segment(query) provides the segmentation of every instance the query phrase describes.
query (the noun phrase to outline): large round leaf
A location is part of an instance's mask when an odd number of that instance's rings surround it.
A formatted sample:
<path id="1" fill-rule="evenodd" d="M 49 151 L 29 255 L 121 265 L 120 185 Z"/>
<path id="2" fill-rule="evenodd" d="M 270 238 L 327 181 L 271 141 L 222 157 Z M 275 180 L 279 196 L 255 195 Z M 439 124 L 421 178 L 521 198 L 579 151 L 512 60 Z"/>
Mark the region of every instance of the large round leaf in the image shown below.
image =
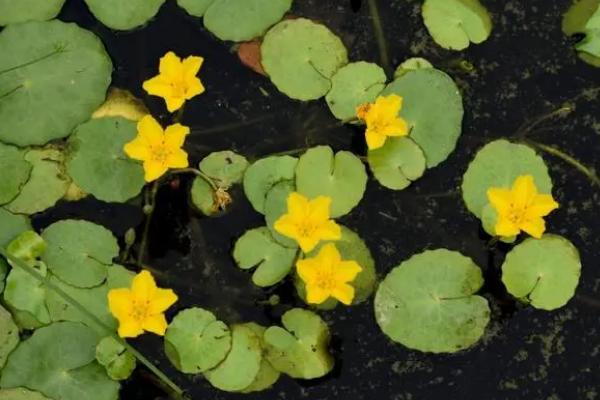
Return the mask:
<path id="1" fill-rule="evenodd" d="M 297 162 L 296 158 L 288 156 L 270 156 L 257 161 L 248 167 L 245 173 L 243 183 L 245 193 L 248 199 L 256 211 L 264 214 L 265 201 L 267 193 L 277 183 L 281 181 L 290 180 L 294 179 Z"/>
<path id="2" fill-rule="evenodd" d="M 4 389 L 0 390 L 0 400 L 53 400 L 44 396 L 38 392 L 32 391 L 28 389 L 24 388 L 16 388 L 12 389 Z"/>
<path id="3" fill-rule="evenodd" d="M 426 0 L 423 5 L 422 10 L 422 14 L 424 22 L 429 32 L 437 44 L 446 49 L 462 50 L 468 47 L 471 42 L 478 44 L 486 40 L 490 35 L 492 28 L 492 21 L 486 9 L 480 4 L 478 0 Z"/>
<path id="4" fill-rule="evenodd" d="M 108 27 L 118 30 L 129 30 L 135 28 L 144 24 L 152 19 L 166 0 L 85 0 L 90 10 L 98 20 Z"/>
<path id="5" fill-rule="evenodd" d="M 137 132 L 136 123 L 116 116 L 91 120 L 79 126 L 70 140 L 71 152 L 67 167 L 68 172 L 76 184 L 84 191 L 103 201 L 112 202 L 124 202 L 138 195 L 145 184 L 144 177 L 144 172 L 141 164 L 130 159 L 125 155 L 123 149 L 124 145 L 136 137 Z"/>
<path id="6" fill-rule="evenodd" d="M 44 144 L 51 140 L 68 136 L 74 127 L 88 119 L 94 110 L 104 101 L 106 90 L 110 82 L 112 70 L 112 64 L 100 40 L 93 34 L 74 25 L 55 20 L 47 22 L 31 22 L 8 26 L 0 34 L 0 54 L 5 54 L 0 59 L 0 71 L 6 71 L 0 75 L 0 140 L 22 146 Z"/>
<path id="7" fill-rule="evenodd" d="M 413 349 L 433 353 L 455 352 L 469 347 L 480 339 L 489 321 L 490 311 L 487 300 L 474 294 L 481 288 L 483 281 L 481 270 L 468 258 L 459 253 L 443 249 L 438 249 L 417 254 L 393 269 L 380 285 L 375 298 L 375 314 L 377 321 L 383 332 L 393 340 Z"/>
<path id="8" fill-rule="evenodd" d="M 0 208 L 0 246 L 4 247 L 6 246 L 21 233 L 31 229 L 31 227 L 28 217 L 13 214 L 3 208 Z"/>
<path id="9" fill-rule="evenodd" d="M 95 361 L 95 350 L 98 337 L 92 330 L 81 324 L 70 322 L 59 322 L 36 330 L 30 338 L 21 343 L 10 356 L 0 379 L 0 385 L 4 388 L 26 387 L 40 392 L 50 398 L 64 400 L 114 400 L 118 397 L 119 385 L 107 376 L 104 368 Z"/>
<path id="10" fill-rule="evenodd" d="M 265 220 L 273 238 L 278 242 L 286 247 L 293 248 L 298 248 L 298 245 L 296 241 L 277 232 L 274 227 L 275 222 L 283 215 L 287 213 L 287 200 L 290 194 L 295 191 L 295 181 L 281 181 L 271 188 L 267 194 L 265 202 Z"/>
<path id="11" fill-rule="evenodd" d="M 534 150 L 525 145 L 511 143 L 505 140 L 496 140 L 484 146 L 475 156 L 464 175 L 462 185 L 462 195 L 468 209 L 480 219 L 487 203 L 488 205 L 487 190 L 491 187 L 501 187 L 510 188 L 517 177 L 521 175 L 532 175 L 539 193 L 550 194 L 552 189 L 552 182 L 545 164 L 542 158 L 536 154 Z"/>
<path id="12" fill-rule="evenodd" d="M 411 128 L 410 136 L 422 149 L 427 160 L 427 165 L 430 169 L 445 160 L 454 149 L 461 132 L 463 113 L 462 97 L 454 81 L 446 74 L 439 70 L 431 68 L 413 70 L 398 78 L 388 85 L 382 94 L 387 95 L 394 93 L 403 97 L 403 106 L 400 114 L 407 122 Z"/>
<path id="13" fill-rule="evenodd" d="M 347 151 L 340 151 L 334 155 L 333 150 L 327 146 L 319 146 L 310 149 L 300 157 L 296 170 L 296 186 L 299 193 L 311 199 L 321 196 L 327 196 L 332 198 L 331 217 L 339 217 L 348 213 L 360 202 L 366 189 L 367 175 L 362 161 L 353 154 Z"/>
<path id="14" fill-rule="evenodd" d="M 0 369 L 4 366 L 8 356 L 15 348 L 19 342 L 19 331 L 13 320 L 11 314 L 0 305 Z M 1 394 L 0 399 L 2 399 Z"/>
<path id="15" fill-rule="evenodd" d="M 540 309 L 551 310 L 564 306 L 574 294 L 579 281 L 581 270 L 581 264 L 578 251 L 571 242 L 560 236 L 547 234 L 540 239 L 529 238 L 515 247 L 507 254 L 506 259 L 502 267 L 502 280 L 509 292 L 517 298 L 523 300 Z"/>
<path id="16" fill-rule="evenodd" d="M 0 0 L 0 26 L 25 22 L 30 21 L 43 21 L 55 18 L 60 11 L 65 1 L 66 0 Z"/>
<path id="17" fill-rule="evenodd" d="M 385 187 L 395 190 L 401 190 L 407 187 L 414 181 L 422 176 L 426 168 L 426 160 L 422 150 L 414 141 L 407 137 L 395 137 L 388 138 L 383 146 L 377 149 L 369 150 L 368 155 L 368 163 L 376 179 Z"/>
<path id="18" fill-rule="evenodd" d="M 6 204 L 15 198 L 21 190 L 22 186 L 26 183 L 30 176 L 32 165 L 24 159 L 25 151 L 6 145 L 0 143 L 0 171 L 2 171 L 2 179 L 0 179 L 0 204 Z"/>
<path id="19" fill-rule="evenodd" d="M 165 351 L 169 359 L 176 368 L 184 373 L 193 374 L 204 372 L 215 367 L 225 359 L 231 348 L 231 334 L 229 328 L 222 321 L 218 321 L 212 312 L 196 307 L 180 311 L 170 324 L 165 335 Z"/>
<path id="20" fill-rule="evenodd" d="M 202 17 L 205 13 L 208 8 L 215 0 L 177 0 L 177 4 L 186 11 L 190 15 L 198 17 Z"/>
<path id="21" fill-rule="evenodd" d="M 112 265 L 112 261 L 118 254 L 119 250 L 118 243 L 110 231 L 103 227 L 83 220 L 62 220 L 51 225 L 43 231 L 42 236 L 46 240 L 48 247 L 42 258 L 52 272 L 65 282 L 73 286 L 85 288 L 99 285 L 107 278 L 108 266 Z"/>
<path id="22" fill-rule="evenodd" d="M 331 78 L 337 70 L 348 62 L 346 49 L 340 39 L 336 36 L 326 27 L 303 18 L 299 18 L 281 22 L 268 31 L 264 38 L 261 48 L 262 64 L 265 70 L 279 90 L 292 98 L 300 100 L 308 100 L 317 99 L 325 95 L 331 88 Z"/>
<path id="23" fill-rule="evenodd" d="M 221 40 L 241 41 L 245 41 L 262 36 L 268 28 L 281 20 L 284 15 L 291 7 L 292 0 L 214 0 L 204 14 L 204 26 Z"/>
<path id="24" fill-rule="evenodd" d="M 271 387 L 280 377 L 280 372 L 275 369 L 266 358 L 263 357 L 261 361 L 260 368 L 255 379 L 252 384 L 241 391 L 241 393 L 248 393 L 262 391 Z M 245 323 L 244 326 L 252 330 L 260 339 L 262 348 L 265 348 L 263 339 L 266 328 L 255 323 Z"/>
<path id="25" fill-rule="evenodd" d="M 331 78 L 331 90 L 327 93 L 326 98 L 327 103 L 334 116 L 341 120 L 350 120 L 356 118 L 356 108 L 363 103 L 372 103 L 380 92 L 385 88 L 386 76 L 384 70 L 376 64 L 361 61 L 348 64 L 339 69 Z"/>

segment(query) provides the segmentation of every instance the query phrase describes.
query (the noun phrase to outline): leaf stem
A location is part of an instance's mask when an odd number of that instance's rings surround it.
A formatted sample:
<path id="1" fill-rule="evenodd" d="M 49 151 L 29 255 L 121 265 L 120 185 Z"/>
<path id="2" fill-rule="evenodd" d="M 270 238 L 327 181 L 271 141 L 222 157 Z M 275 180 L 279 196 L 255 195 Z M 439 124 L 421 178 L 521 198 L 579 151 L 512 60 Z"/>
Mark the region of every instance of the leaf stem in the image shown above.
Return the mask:
<path id="1" fill-rule="evenodd" d="M 0 70 L 0 75 L 22 68 L 26 67 L 35 63 L 40 62 L 57 54 L 59 54 L 66 51 L 65 46 L 59 45 L 57 45 L 53 51 L 47 54 L 25 63 L 14 66 L 1 71 Z"/>
<path id="2" fill-rule="evenodd" d="M 369 12 L 371 16 L 371 20 L 373 25 L 375 36 L 379 50 L 381 63 L 386 73 L 391 73 L 391 66 L 390 62 L 387 48 L 387 44 L 384 33 L 380 15 L 377 4 L 377 0 L 368 0 Z"/>

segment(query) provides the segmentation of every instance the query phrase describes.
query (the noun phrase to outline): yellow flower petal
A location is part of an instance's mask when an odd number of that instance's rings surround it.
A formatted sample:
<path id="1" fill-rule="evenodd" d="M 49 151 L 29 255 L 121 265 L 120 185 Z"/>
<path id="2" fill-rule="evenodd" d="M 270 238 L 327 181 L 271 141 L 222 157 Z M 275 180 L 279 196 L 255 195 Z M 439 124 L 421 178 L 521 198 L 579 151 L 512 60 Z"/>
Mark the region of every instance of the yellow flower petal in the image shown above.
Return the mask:
<path id="1" fill-rule="evenodd" d="M 130 314 L 132 309 L 132 294 L 129 288 L 121 288 L 119 289 L 113 289 L 108 292 L 108 303 L 109 309 L 111 313 L 115 318 L 120 319 L 124 318 Z"/>
<path id="2" fill-rule="evenodd" d="M 165 129 L 164 143 L 167 148 L 174 149 L 178 149 L 182 147 L 184 143 L 186 137 L 190 132 L 190 128 L 177 123 L 169 126 Z"/>
<path id="3" fill-rule="evenodd" d="M 326 243 L 320 250 L 318 254 L 315 259 L 321 264 L 322 268 L 328 268 L 332 271 L 341 261 L 341 256 L 335 245 L 332 243 Z"/>
<path id="4" fill-rule="evenodd" d="M 330 297 L 328 292 L 316 286 L 306 286 L 306 299 L 309 304 L 320 304 L 327 300 Z"/>
<path id="5" fill-rule="evenodd" d="M 559 207 L 559 204 L 553 199 L 552 195 L 546 194 L 541 194 L 535 196 L 531 205 L 527 211 L 527 217 L 542 217 L 547 215 L 551 212 Z"/>
<path id="6" fill-rule="evenodd" d="M 316 232 L 319 237 L 323 240 L 337 240 L 341 239 L 341 228 L 334 220 L 329 220 L 322 224 Z"/>
<path id="7" fill-rule="evenodd" d="M 289 193 L 287 200 L 287 209 L 289 215 L 298 216 L 304 216 L 308 213 L 309 207 L 309 200 L 304 196 L 296 192 Z"/>
<path id="8" fill-rule="evenodd" d="M 133 338 L 143 334 L 144 331 L 141 324 L 137 321 L 133 319 L 129 319 L 125 321 L 120 321 L 118 331 L 118 335 L 123 338 Z"/>
<path id="9" fill-rule="evenodd" d="M 308 204 L 309 218 L 319 221 L 328 220 L 330 217 L 330 209 L 332 201 L 330 197 L 323 196 L 319 196 L 314 199 Z"/>
<path id="10" fill-rule="evenodd" d="M 386 140 L 386 136 L 379 133 L 373 130 L 369 129 L 367 129 L 365 133 L 366 143 L 367 141 L 367 147 L 371 150 L 376 149 L 381 147 L 385 144 Z"/>
<path id="11" fill-rule="evenodd" d="M 132 282 L 131 291 L 136 299 L 143 301 L 150 301 L 156 295 L 157 287 L 154 279 L 150 272 L 144 270 L 135 276 Z"/>
<path id="12" fill-rule="evenodd" d="M 310 284 L 315 281 L 319 268 L 318 263 L 313 259 L 306 259 L 302 260 L 297 260 L 296 267 L 298 275 L 306 284 Z"/>
<path id="13" fill-rule="evenodd" d="M 162 289 L 158 288 L 150 302 L 149 311 L 150 314 L 159 314 L 164 312 L 170 307 L 178 301 L 178 297 L 173 290 L 169 289 Z"/>
<path id="14" fill-rule="evenodd" d="M 295 238 L 297 241 L 301 249 L 304 253 L 307 253 L 313 250 L 319 242 L 320 240 L 318 237 L 314 236 L 307 237 L 301 236 Z"/>
<path id="15" fill-rule="evenodd" d="M 528 206 L 533 198 L 537 195 L 537 191 L 532 175 L 522 175 L 517 178 L 513 184 L 512 190 L 513 194 L 513 201 L 516 207 L 520 208 L 524 208 Z"/>
<path id="16" fill-rule="evenodd" d="M 351 286 L 347 284 L 341 284 L 334 288 L 331 294 L 335 298 L 341 302 L 346 305 L 351 305 L 354 298 L 355 293 L 355 289 Z"/>
<path id="17" fill-rule="evenodd" d="M 533 237 L 538 239 L 541 238 L 545 230 L 545 222 L 542 218 L 534 218 L 523 222 L 520 227 L 522 230 L 526 232 Z"/>
<path id="18" fill-rule="evenodd" d="M 145 140 L 139 138 L 139 137 L 124 145 L 124 151 L 128 157 L 137 160 L 144 160 L 150 157 L 150 150 Z"/>
<path id="19" fill-rule="evenodd" d="M 176 78 L 183 74 L 183 68 L 181 59 L 173 52 L 169 50 L 160 60 L 159 69 L 159 73 L 166 76 Z"/>
<path id="20" fill-rule="evenodd" d="M 287 237 L 291 238 L 295 238 L 297 235 L 297 231 L 296 222 L 294 218 L 289 214 L 285 214 L 275 221 L 274 225 L 274 229 L 279 233 Z"/>
<path id="21" fill-rule="evenodd" d="M 143 82 L 143 88 L 148 94 L 165 98 L 172 96 L 172 87 L 168 80 L 167 82 L 163 76 L 159 75 Z"/>
<path id="22" fill-rule="evenodd" d="M 340 282 L 345 283 L 352 282 L 362 270 L 362 267 L 355 261 L 341 261 L 336 268 L 336 279 Z"/>
<path id="23" fill-rule="evenodd" d="M 396 118 L 385 127 L 382 131 L 383 134 L 387 136 L 397 137 L 400 136 L 406 136 L 408 133 L 408 126 L 405 120 L 400 118 Z"/>
<path id="24" fill-rule="evenodd" d="M 204 61 L 203 57 L 195 56 L 189 56 L 183 60 L 182 64 L 183 70 L 183 74 L 187 77 L 195 77 L 198 73 Z"/>
<path id="25" fill-rule="evenodd" d="M 145 175 L 144 177 L 146 182 L 152 182 L 159 178 L 167 172 L 169 168 L 165 164 L 150 160 L 146 160 L 143 165 Z"/>
<path id="26" fill-rule="evenodd" d="M 163 313 L 150 316 L 143 321 L 143 326 L 142 326 L 145 331 L 151 332 L 161 336 L 165 336 L 164 335 L 168 326 L 166 319 Z"/>
<path id="27" fill-rule="evenodd" d="M 150 115 L 145 115 L 137 124 L 137 130 L 139 138 L 145 142 L 149 146 L 157 146 L 162 145 L 163 141 L 164 132 L 162 126 Z"/>
<path id="28" fill-rule="evenodd" d="M 509 189 L 501 188 L 489 188 L 487 191 L 487 197 L 490 203 L 494 208 L 498 214 L 504 214 L 508 212 L 511 206 L 512 197 L 512 193 Z"/>
<path id="29" fill-rule="evenodd" d="M 508 237 L 518 235 L 520 231 L 519 227 L 515 224 L 505 218 L 499 217 L 497 222 L 495 226 L 495 231 L 496 235 L 504 237 Z"/>
<path id="30" fill-rule="evenodd" d="M 189 166 L 188 157 L 187 153 L 181 149 L 177 149 L 168 158 L 166 163 L 169 168 L 185 168 Z"/>

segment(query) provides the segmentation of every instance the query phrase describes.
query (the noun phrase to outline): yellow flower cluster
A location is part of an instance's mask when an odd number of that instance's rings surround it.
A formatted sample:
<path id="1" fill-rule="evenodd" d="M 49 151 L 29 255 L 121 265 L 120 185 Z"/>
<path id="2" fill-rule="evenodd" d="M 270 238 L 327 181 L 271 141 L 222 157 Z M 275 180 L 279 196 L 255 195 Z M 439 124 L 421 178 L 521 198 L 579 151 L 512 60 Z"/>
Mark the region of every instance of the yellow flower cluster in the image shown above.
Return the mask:
<path id="1" fill-rule="evenodd" d="M 401 136 L 407 136 L 409 131 L 406 121 L 399 116 L 403 101 L 402 97 L 395 94 L 385 96 L 379 96 L 374 103 L 367 103 L 359 106 L 356 111 L 357 117 L 366 124 L 365 136 L 367 145 L 370 150 L 376 149 L 382 147 L 385 143 L 388 137 Z"/>

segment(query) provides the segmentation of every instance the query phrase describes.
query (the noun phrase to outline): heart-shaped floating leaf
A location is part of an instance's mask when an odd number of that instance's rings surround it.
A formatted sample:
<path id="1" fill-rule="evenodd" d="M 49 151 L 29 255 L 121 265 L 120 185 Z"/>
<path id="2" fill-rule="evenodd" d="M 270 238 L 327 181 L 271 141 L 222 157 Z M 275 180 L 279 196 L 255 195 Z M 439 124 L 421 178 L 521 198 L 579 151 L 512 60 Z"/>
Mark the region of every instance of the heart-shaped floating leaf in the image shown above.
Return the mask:
<path id="1" fill-rule="evenodd" d="M 90 10 L 99 21 L 110 28 L 118 30 L 129 30 L 137 27 L 143 25 L 155 16 L 165 0 L 85 0 Z"/>
<path id="2" fill-rule="evenodd" d="M 242 181 L 245 172 L 248 167 L 248 162 L 246 158 L 230 150 L 214 152 L 207 156 L 200 162 L 199 167 L 200 171 L 202 172 L 214 181 L 220 187 L 227 188 Z"/>
<path id="3" fill-rule="evenodd" d="M 119 384 L 111 380 L 106 374 L 103 367 L 95 361 L 95 348 L 99 338 L 93 331 L 84 325 L 72 322 L 59 322 L 36 330 L 30 338 L 22 342 L 10 356 L 0 379 L 0 384 L 3 388 L 28 387 L 54 399 L 69 400 L 111 400 L 118 398 Z"/>
<path id="4" fill-rule="evenodd" d="M 204 17 L 204 24 L 207 29 L 222 40 L 241 41 L 250 40 L 262 36 L 266 31 L 270 27 L 281 20 L 286 12 L 290 9 L 293 0 L 214 0 L 205 12 Z"/>
<path id="5" fill-rule="evenodd" d="M 19 342 L 19 329 L 15 324 L 10 313 L 0 305 L 0 369 L 4 366 L 9 355 L 17 346 Z M 0 393 L 0 400 L 2 399 L 2 395 Z"/>
<path id="6" fill-rule="evenodd" d="M 265 220 L 273 238 L 279 243 L 287 247 L 295 249 L 299 247 L 296 241 L 280 234 L 274 229 L 275 222 L 283 215 L 287 213 L 287 199 L 290 193 L 295 191 L 295 181 L 281 181 L 274 186 L 267 194 L 265 202 Z"/>
<path id="7" fill-rule="evenodd" d="M 7 305 L 12 309 L 24 312 L 23 317 L 27 320 L 25 325 L 35 326 L 44 324 L 48 324 L 51 320 L 45 301 L 46 295 L 46 289 L 44 285 L 28 273 L 18 268 L 12 268 L 7 277 L 5 290 L 3 296 Z M 43 263 L 39 265 L 33 266 L 41 275 L 45 277 L 47 273 L 47 269 Z"/>
<path id="8" fill-rule="evenodd" d="M 327 93 L 326 98 L 327 103 L 334 116 L 341 120 L 350 120 L 356 118 L 356 108 L 363 103 L 372 103 L 385 86 L 386 80 L 386 76 L 384 70 L 376 64 L 361 61 L 348 64 L 339 69 L 331 78 L 331 90 Z"/>
<path id="9" fill-rule="evenodd" d="M 0 26 L 25 22 L 30 21 L 44 21 L 52 19 L 56 17 L 60 11 L 65 1 L 66 0 L 21 0 L 17 1 L 11 0 L 0 0 Z"/>
<path id="10" fill-rule="evenodd" d="M 489 321 L 490 311 L 487 300 L 474 294 L 481 288 L 483 281 L 481 271 L 473 261 L 457 252 L 441 249 L 425 252 L 415 255 L 392 270 L 380 285 L 375 297 L 375 316 L 380 327 L 387 336 L 409 348 L 426 352 L 443 353 L 451 353 L 470 347 L 481 338 Z"/>
<path id="11" fill-rule="evenodd" d="M 577 50 L 585 52 L 595 57 L 600 57 L 600 5 L 598 5 L 593 15 L 590 17 L 585 26 L 585 31 L 586 37 L 578 43 L 575 46 Z"/>
<path id="12" fill-rule="evenodd" d="M 231 334 L 229 328 L 222 321 L 218 321 L 212 312 L 196 307 L 184 310 L 178 313 L 170 324 L 166 332 L 164 342 L 166 354 L 173 365 L 179 370 L 185 373 L 192 374 L 204 372 L 215 367 L 225 359 L 231 348 Z"/>
<path id="13" fill-rule="evenodd" d="M 234 392 L 243 390 L 248 387 L 254 382 L 261 367 L 262 353 L 261 340 L 252 329 L 242 325 L 233 325 L 231 328 L 231 349 L 224 361 L 219 364 L 215 369 L 207 371 L 204 375 L 213 386 L 224 391 Z"/>
<path id="14" fill-rule="evenodd" d="M 517 177 L 521 175 L 532 175 L 539 193 L 547 194 L 551 193 L 552 183 L 548 170 L 542 158 L 536 154 L 534 150 L 525 145 L 511 143 L 503 139 L 491 142 L 478 151 L 463 177 L 462 188 L 463 198 L 468 209 L 480 219 L 484 208 L 488 204 L 487 191 L 490 187 L 501 187 L 510 188 Z"/>
<path id="15" fill-rule="evenodd" d="M 124 380 L 130 377 L 136 366 L 136 359 L 134 355 L 127 351 L 125 347 L 114 338 L 109 336 L 102 339 L 98 344 L 96 348 L 96 359 L 100 365 L 104 366 L 109 377 L 114 380 Z"/>
<path id="16" fill-rule="evenodd" d="M 18 215 L 13 214 L 3 208 L 0 208 L 0 246 L 5 247 L 20 234 L 31 229 L 31 226 L 29 220 L 26 216 Z"/>
<path id="17" fill-rule="evenodd" d="M 32 165 L 31 173 L 29 179 L 21 189 L 17 197 L 5 206 L 10 212 L 21 214 L 34 214 L 45 210 L 55 205 L 65 194 L 71 182 L 69 177 L 64 174 L 64 155 L 61 151 L 50 148 L 48 149 L 33 149 L 28 151 L 25 155 L 25 160 Z"/>
<path id="18" fill-rule="evenodd" d="M 310 253 L 305 256 L 309 257 L 313 257 L 317 255 L 323 245 L 330 243 L 334 243 L 340 254 L 343 260 L 354 260 L 361 266 L 362 270 L 350 284 L 355 288 L 355 295 L 352 305 L 359 304 L 367 300 L 371 295 L 375 288 L 377 277 L 374 260 L 369 249 L 359 235 L 354 232 L 345 226 L 341 226 L 342 235 L 340 240 L 332 242 L 322 242 Z M 299 296 L 306 302 L 306 291 L 304 282 L 296 274 L 295 279 L 295 285 Z M 331 298 L 317 307 L 320 309 L 331 309 L 338 305 L 338 300 Z"/>
<path id="19" fill-rule="evenodd" d="M 16 388 L 12 389 L 4 389 L 0 390 L 0 400 L 53 400 L 44 396 L 38 392 L 32 391 L 28 389 L 22 388 Z"/>
<path id="20" fill-rule="evenodd" d="M 192 202 L 195 208 L 203 214 L 207 216 L 212 216 L 218 212 L 218 206 L 215 199 L 215 192 L 209 183 L 204 178 L 197 176 L 194 180 L 191 187 L 190 192 Z"/>
<path id="21" fill-rule="evenodd" d="M 137 129 L 134 122 L 118 117 L 108 117 L 106 118 L 94 119 L 79 126 L 70 140 L 70 158 L 67 164 L 68 173 L 81 189 L 99 199 L 108 202 L 124 202 L 138 195 L 145 184 L 143 168 L 141 164 L 132 160 L 126 156 L 123 150 L 124 145 L 136 137 Z"/>
<path id="22" fill-rule="evenodd" d="M 8 54 L 12 56 L 0 58 L 0 88 L 0 141 L 11 143 L 21 146 L 34 145 L 42 145 L 51 140 L 68 136 L 74 127 L 88 119 L 94 110 L 104 101 L 106 90 L 110 82 L 112 70 L 112 63 L 101 42 L 94 34 L 80 28 L 75 24 L 55 20 L 46 22 L 32 22 L 7 26 L 0 34 L 0 54 Z"/>
<path id="23" fill-rule="evenodd" d="M 571 36 L 578 34 L 586 33 L 586 27 L 592 16 L 597 13 L 600 6 L 600 0 L 580 0 L 573 3 L 573 4 L 565 14 L 562 23 L 562 30 L 566 35 Z M 600 68 L 600 56 L 596 56 L 584 51 L 579 51 L 578 54 L 581 59 L 589 64 Z"/>
<path id="24" fill-rule="evenodd" d="M 400 114 L 408 123 L 411 129 L 410 136 L 422 149 L 427 160 L 427 166 L 431 168 L 436 166 L 447 158 L 454 149 L 461 132 L 463 113 L 462 97 L 454 81 L 446 73 L 430 67 L 409 72 L 394 81 L 387 86 L 382 95 L 396 94 L 403 97 L 403 106 Z"/>
<path id="25" fill-rule="evenodd" d="M 275 326 L 268 328 L 265 332 L 263 337 L 266 348 L 265 356 L 275 369 L 294 378 L 305 379 L 314 379 L 324 376 L 332 370 L 335 361 L 328 351 L 330 337 L 328 325 L 316 314 L 306 310 L 295 308 L 285 313 L 282 318 L 282 322 L 285 329 Z"/>
<path id="26" fill-rule="evenodd" d="M 2 178 L 0 181 L 0 204 L 6 204 L 15 198 L 19 193 L 22 187 L 28 180 L 33 166 L 24 158 L 25 152 L 12 146 L 5 145 L 0 143 L 0 171 L 2 171 Z"/>
<path id="27" fill-rule="evenodd" d="M 407 187 L 414 181 L 422 176 L 426 168 L 426 160 L 422 150 L 413 140 L 407 137 L 396 137 L 394 138 L 389 138 L 382 147 L 368 152 L 368 163 L 376 179 L 385 187 L 395 190 L 401 190 Z"/>
<path id="28" fill-rule="evenodd" d="M 471 42 L 478 44 L 486 40 L 490 35 L 492 28 L 492 21 L 486 9 L 480 4 L 478 0 L 426 0 L 423 5 L 422 10 L 422 14 L 425 25 L 436 43 L 445 49 L 462 50 L 468 47 Z"/>
<path id="29" fill-rule="evenodd" d="M 260 227 L 248 231 L 238 239 L 234 247 L 233 256 L 238 265 L 241 269 L 249 269 L 258 265 L 257 269 L 253 274 L 252 280 L 254 284 L 261 287 L 265 287 L 273 285 L 277 283 L 287 276 L 293 267 L 297 249 L 288 248 L 276 242 L 266 227 Z"/>
<path id="30" fill-rule="evenodd" d="M 563 237 L 556 235 L 547 234 L 540 239 L 529 238 L 513 248 L 507 255 L 502 268 L 502 280 L 509 292 L 517 298 L 527 302 L 538 309 L 551 310 L 564 306 L 573 296 L 579 281 L 581 270 L 581 264 L 578 251 L 572 243 Z"/>
<path id="31" fill-rule="evenodd" d="M 260 368 L 254 381 L 251 385 L 242 390 L 241 393 L 248 393 L 262 391 L 271 387 L 280 377 L 280 372 L 275 369 L 266 358 L 263 357 L 261 361 Z M 255 323 L 246 323 L 242 325 L 252 330 L 260 339 L 262 348 L 264 349 L 264 341 L 263 339 L 266 328 Z"/>
<path id="32" fill-rule="evenodd" d="M 245 173 L 243 184 L 245 193 L 248 199 L 256 211 L 264 214 L 264 209 L 266 196 L 269 191 L 276 183 L 286 180 L 293 180 L 295 175 L 295 170 L 298 159 L 288 156 L 272 156 L 258 160 L 248 167 Z"/>
<path id="33" fill-rule="evenodd" d="M 427 60 L 423 58 L 418 57 L 414 57 L 406 60 L 397 67 L 394 73 L 394 79 L 398 78 L 402 76 L 411 71 L 419 69 L 424 69 L 433 68 L 433 65 Z"/>
<path id="34" fill-rule="evenodd" d="M 331 78 L 337 70 L 348 62 L 347 51 L 340 39 L 324 26 L 303 18 L 281 21 L 265 34 L 261 49 L 262 57 L 262 65 L 274 84 L 279 90 L 293 99 L 304 100 L 318 99 L 328 93 L 331 88 Z"/>
<path id="35" fill-rule="evenodd" d="M 62 220 L 51 225 L 43 231 L 42 236 L 47 241 L 48 247 L 42 258 L 52 272 L 66 283 L 77 287 L 86 288 L 99 285 L 107 278 L 108 266 L 112 265 L 112 260 L 118 255 L 119 249 L 117 241 L 110 231 L 103 227 L 84 220 Z"/>
<path id="36" fill-rule="evenodd" d="M 202 17 L 205 13 L 208 8 L 215 0 L 177 0 L 177 4 L 186 11 L 190 15 L 198 17 Z"/>
<path id="37" fill-rule="evenodd" d="M 108 268 L 107 283 L 109 289 L 124 288 L 129 288 L 135 276 L 135 272 L 131 271 L 120 265 L 115 264 Z"/>
<path id="38" fill-rule="evenodd" d="M 364 165 L 358 157 L 347 151 L 340 151 L 334 155 L 333 150 L 327 146 L 319 146 L 310 149 L 300 157 L 296 170 L 296 186 L 299 193 L 311 199 L 321 196 L 327 196 L 332 198 L 331 217 L 335 218 L 349 213 L 361 200 L 366 189 L 367 177 Z"/>

